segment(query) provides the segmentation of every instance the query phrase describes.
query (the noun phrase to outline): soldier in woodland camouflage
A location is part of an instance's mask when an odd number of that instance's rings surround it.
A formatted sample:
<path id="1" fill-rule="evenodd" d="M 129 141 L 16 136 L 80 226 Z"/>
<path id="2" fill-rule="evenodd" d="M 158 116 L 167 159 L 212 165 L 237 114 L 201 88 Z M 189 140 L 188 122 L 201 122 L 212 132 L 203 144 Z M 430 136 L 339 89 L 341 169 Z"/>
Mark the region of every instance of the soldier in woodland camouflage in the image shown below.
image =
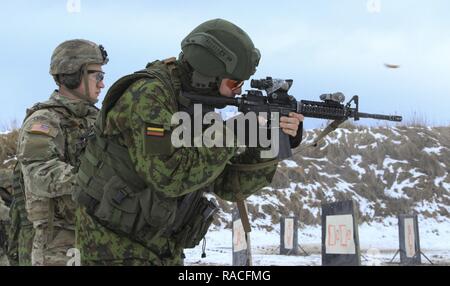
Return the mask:
<path id="1" fill-rule="evenodd" d="M 0 196 L 0 266 L 8 266 L 9 264 L 8 259 L 6 254 L 7 250 L 7 231 L 9 224 L 10 221 L 9 216 L 9 209 L 4 202 Z"/>
<path id="2" fill-rule="evenodd" d="M 233 97 L 241 92 L 242 83 L 254 73 L 259 62 L 260 54 L 247 34 L 233 23 L 220 19 L 215 19 L 202 24 L 192 31 L 182 42 L 182 53 L 178 60 L 174 58 L 152 62 L 143 70 L 119 79 L 108 92 L 95 125 L 95 135 L 89 139 L 77 176 L 77 190 L 73 196 L 80 204 L 77 214 L 77 228 L 76 245 L 81 251 L 82 265 L 183 265 L 183 249 L 195 247 L 204 237 L 217 209 L 216 205 L 205 198 L 204 193 L 213 192 L 224 199 L 233 201 L 247 197 L 270 183 L 275 172 L 276 164 L 263 164 L 269 160 L 260 158 L 258 148 L 249 148 L 240 154 L 237 147 L 216 147 L 174 148 L 171 142 L 171 132 L 176 126 L 171 124 L 172 114 L 182 110 L 192 112 L 192 104 L 180 95 L 187 91 L 198 94 Z M 280 125 L 286 133 L 296 138 L 301 137 L 300 123 L 303 119 L 301 115 L 292 113 L 289 117 L 283 117 Z M 252 169 L 237 169 L 234 164 L 249 164 L 259 168 Z"/>
<path id="3" fill-rule="evenodd" d="M 7 206 L 10 206 L 12 198 L 12 170 L 8 168 L 3 168 L 5 169 L 0 169 L 0 197 Z"/>
<path id="4" fill-rule="evenodd" d="M 12 171 L 9 169 L 0 169 L 0 266 L 12 265 L 7 256 L 7 253 L 9 241 L 9 233 L 10 221 L 9 212 L 11 203 L 12 181 Z"/>
<path id="5" fill-rule="evenodd" d="M 79 164 L 79 156 L 82 151 L 84 142 L 96 117 L 98 110 L 94 105 L 104 85 L 102 67 L 108 60 L 106 52 L 103 47 L 87 40 L 70 40 L 62 43 L 54 51 L 51 59 L 50 72 L 58 86 L 58 90 L 53 91 L 48 101 L 38 103 L 28 110 L 19 135 L 17 151 L 19 179 L 25 194 L 25 206 L 28 220 L 32 223 L 34 232 L 31 255 L 31 265 L 66 265 L 67 258 L 67 250 L 74 247 L 75 204 L 72 200 L 71 196 L 75 182 L 75 172 Z"/>
<path id="6" fill-rule="evenodd" d="M 13 266 L 31 266 L 31 254 L 34 231 L 32 223 L 27 218 L 27 213 L 25 209 L 25 195 L 23 187 L 23 182 L 21 173 L 19 169 L 19 163 L 15 164 L 12 176 L 12 202 L 9 215 L 11 221 L 8 233 L 8 248 L 7 252 L 10 264 Z"/>

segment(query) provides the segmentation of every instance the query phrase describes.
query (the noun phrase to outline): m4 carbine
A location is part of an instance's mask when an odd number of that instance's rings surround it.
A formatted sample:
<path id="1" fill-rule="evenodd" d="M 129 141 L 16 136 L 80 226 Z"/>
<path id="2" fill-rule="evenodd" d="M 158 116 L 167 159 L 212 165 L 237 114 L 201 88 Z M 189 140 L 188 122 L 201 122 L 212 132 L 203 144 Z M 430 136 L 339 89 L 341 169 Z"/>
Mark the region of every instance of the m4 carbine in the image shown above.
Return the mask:
<path id="1" fill-rule="evenodd" d="M 345 97 L 343 93 L 323 94 L 320 97 L 321 101 L 302 100 L 298 101 L 291 95 L 287 94 L 292 85 L 293 80 L 272 79 L 270 76 L 265 79 L 255 80 L 251 80 L 251 84 L 252 90 L 248 90 L 246 94 L 236 98 L 204 96 L 203 95 L 183 94 L 186 97 L 193 103 L 200 103 L 215 107 L 223 107 L 227 105 L 237 106 L 239 111 L 244 113 L 251 112 L 259 113 L 264 111 L 268 115 L 277 111 L 282 116 L 289 116 L 290 112 L 300 113 L 305 117 L 333 120 L 333 122 L 323 130 L 311 145 L 316 147 L 321 139 L 331 132 L 348 119 L 352 118 L 356 121 L 362 118 L 368 118 L 401 122 L 402 116 L 374 114 L 359 112 L 359 98 L 356 94 L 344 106 Z M 278 159 L 282 160 L 292 156 L 288 135 L 283 132 L 279 128 L 280 142 L 280 147 Z M 267 95 L 262 94 L 264 90 Z"/>

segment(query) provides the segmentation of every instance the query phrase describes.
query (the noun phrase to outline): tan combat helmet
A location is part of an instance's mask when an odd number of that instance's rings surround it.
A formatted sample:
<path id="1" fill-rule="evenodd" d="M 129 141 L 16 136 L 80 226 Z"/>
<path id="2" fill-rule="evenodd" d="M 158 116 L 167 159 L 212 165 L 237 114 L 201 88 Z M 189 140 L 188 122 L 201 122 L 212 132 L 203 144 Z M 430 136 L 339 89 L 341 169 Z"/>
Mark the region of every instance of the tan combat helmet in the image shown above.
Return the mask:
<path id="1" fill-rule="evenodd" d="M 98 45 L 88 40 L 75 39 L 66 41 L 57 46 L 52 55 L 50 65 L 50 73 L 58 84 L 65 85 L 76 96 L 91 102 L 94 101 L 89 97 L 88 90 L 89 92 L 87 77 L 88 73 L 86 68 L 88 64 L 99 64 L 103 65 L 108 63 L 109 59 L 106 51 L 102 45 Z M 80 84 L 83 76 L 85 77 L 85 90 L 84 94 L 80 94 L 74 91 Z"/>

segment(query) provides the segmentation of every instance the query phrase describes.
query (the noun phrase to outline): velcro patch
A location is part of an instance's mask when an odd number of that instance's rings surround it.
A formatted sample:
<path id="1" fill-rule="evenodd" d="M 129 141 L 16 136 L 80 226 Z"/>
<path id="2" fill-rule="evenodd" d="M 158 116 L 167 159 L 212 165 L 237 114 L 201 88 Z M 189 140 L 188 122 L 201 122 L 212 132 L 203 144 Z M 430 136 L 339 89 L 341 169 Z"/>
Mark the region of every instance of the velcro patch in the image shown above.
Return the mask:
<path id="1" fill-rule="evenodd" d="M 49 135 L 50 133 L 50 129 L 49 125 L 41 123 L 33 123 L 30 129 L 29 130 L 30 133 L 36 134 L 40 134 Z"/>
<path id="2" fill-rule="evenodd" d="M 58 130 L 53 126 L 48 123 L 49 122 L 38 120 L 34 120 L 36 121 L 28 122 L 24 127 L 24 131 L 25 131 L 30 134 L 44 135 L 52 137 L 56 137 L 58 133 Z"/>
<path id="3" fill-rule="evenodd" d="M 146 135 L 148 136 L 152 136 L 163 137 L 164 135 L 164 128 L 152 127 L 147 127 L 146 131 Z"/>

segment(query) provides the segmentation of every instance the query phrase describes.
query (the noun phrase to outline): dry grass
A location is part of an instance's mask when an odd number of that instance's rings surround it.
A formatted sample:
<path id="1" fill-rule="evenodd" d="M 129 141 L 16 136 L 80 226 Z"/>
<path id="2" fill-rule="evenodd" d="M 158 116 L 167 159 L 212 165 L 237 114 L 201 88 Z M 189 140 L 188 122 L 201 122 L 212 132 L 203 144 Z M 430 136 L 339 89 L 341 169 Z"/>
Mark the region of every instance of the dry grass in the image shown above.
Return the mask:
<path id="1" fill-rule="evenodd" d="M 420 127 L 430 126 L 430 123 L 425 114 L 415 111 L 410 115 L 404 121 L 405 126 Z"/>
<path id="2" fill-rule="evenodd" d="M 12 166 L 15 162 L 16 148 L 18 136 L 19 132 L 18 129 L 14 129 L 14 130 L 7 134 L 4 134 L 0 135 L 0 168 L 8 168 Z"/>

